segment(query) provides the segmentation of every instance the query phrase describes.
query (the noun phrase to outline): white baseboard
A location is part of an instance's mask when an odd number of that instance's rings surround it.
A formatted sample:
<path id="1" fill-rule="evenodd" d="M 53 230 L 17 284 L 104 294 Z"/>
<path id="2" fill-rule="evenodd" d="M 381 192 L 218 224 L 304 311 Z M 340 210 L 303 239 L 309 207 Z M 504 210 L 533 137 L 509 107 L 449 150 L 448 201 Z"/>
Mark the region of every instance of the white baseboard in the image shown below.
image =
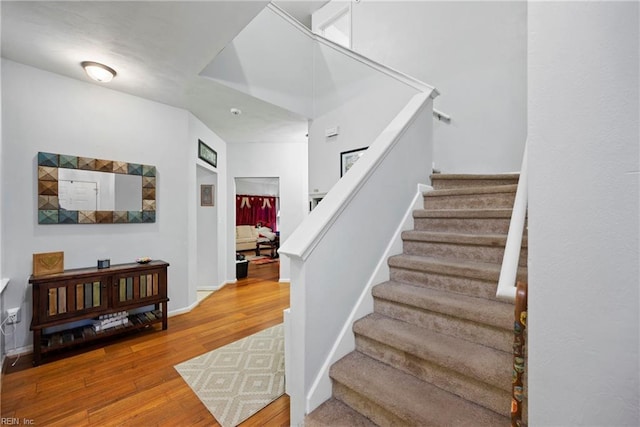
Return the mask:
<path id="1" fill-rule="evenodd" d="M 191 311 L 199 305 L 201 301 L 197 300 L 194 303 L 184 308 L 176 309 L 178 310 L 169 311 L 168 316 L 169 317 L 187 313 Z M 234 280 L 230 281 L 226 281 L 218 286 L 202 286 L 197 288 L 197 291 L 217 291 L 229 284 L 236 283 L 238 280 Z"/>
<path id="2" fill-rule="evenodd" d="M 196 300 L 195 302 L 190 305 L 186 307 L 175 310 L 169 311 L 167 315 L 168 317 L 172 317 L 178 315 L 184 314 L 189 312 L 199 305 L 199 301 Z"/>
<path id="3" fill-rule="evenodd" d="M 32 344 L 26 346 L 6 351 L 5 357 L 11 357 L 33 353 L 33 345 Z"/>
<path id="4" fill-rule="evenodd" d="M 279 281 L 279 283 L 290 283 L 290 279 L 288 278 L 280 278 Z"/>
<path id="5" fill-rule="evenodd" d="M 329 371 L 331 365 L 355 349 L 355 338 L 352 332 L 352 326 L 355 321 L 373 312 L 373 298 L 371 292 L 372 287 L 389 279 L 389 270 L 387 261 L 390 256 L 401 253 L 403 244 L 401 236 L 402 231 L 414 229 L 413 211 L 424 207 L 423 193 L 432 189 L 430 185 L 418 184 L 416 194 L 406 212 L 401 223 L 396 230 L 392 238 L 352 311 L 344 324 L 336 341 L 311 387 L 306 399 L 306 414 L 311 412 L 332 396 L 332 386 Z"/>
<path id="6" fill-rule="evenodd" d="M 197 287 L 197 291 L 216 291 L 221 289 L 227 285 L 229 284 L 236 283 L 237 279 L 232 280 L 234 281 L 226 281 L 217 286 L 213 285 L 209 286 L 201 286 Z"/>

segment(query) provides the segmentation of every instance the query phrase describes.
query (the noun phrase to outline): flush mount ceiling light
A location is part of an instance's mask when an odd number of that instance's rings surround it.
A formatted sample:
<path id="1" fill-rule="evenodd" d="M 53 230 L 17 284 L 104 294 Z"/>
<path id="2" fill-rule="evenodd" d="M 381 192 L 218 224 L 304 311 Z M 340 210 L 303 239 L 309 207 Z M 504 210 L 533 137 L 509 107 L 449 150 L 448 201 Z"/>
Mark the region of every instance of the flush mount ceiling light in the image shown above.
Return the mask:
<path id="1" fill-rule="evenodd" d="M 81 64 L 88 76 L 94 80 L 100 82 L 106 83 L 112 80 L 116 75 L 116 71 L 106 65 L 95 62 L 89 61 L 85 61 L 81 63 Z"/>
<path id="2" fill-rule="evenodd" d="M 235 115 L 236 116 L 240 115 L 241 113 L 242 115 L 242 111 L 240 109 L 236 108 L 231 108 L 230 110 L 231 114 Z"/>

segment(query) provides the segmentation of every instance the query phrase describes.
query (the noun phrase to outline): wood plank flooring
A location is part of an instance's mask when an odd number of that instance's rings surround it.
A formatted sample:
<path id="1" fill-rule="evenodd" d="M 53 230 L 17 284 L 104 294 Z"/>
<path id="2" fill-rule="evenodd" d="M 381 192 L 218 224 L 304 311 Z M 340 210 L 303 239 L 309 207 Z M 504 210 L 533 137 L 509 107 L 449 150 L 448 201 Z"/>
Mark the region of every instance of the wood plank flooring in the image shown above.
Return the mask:
<path id="1" fill-rule="evenodd" d="M 168 318 L 169 326 L 167 331 L 161 331 L 159 326 L 153 331 L 142 332 L 69 355 L 52 360 L 34 368 L 30 355 L 22 356 L 15 367 L 11 367 L 12 359 L 7 358 L 2 376 L 1 405 L 1 418 L 19 418 L 22 425 L 26 419 L 39 426 L 218 426 L 215 419 L 174 369 L 174 365 L 282 322 L 282 311 L 289 306 L 289 284 L 278 282 L 278 263 L 257 266 L 249 265 L 249 276 L 212 294 L 189 313 Z M 246 421 L 241 426 L 289 426 L 289 398 L 285 395 Z"/>

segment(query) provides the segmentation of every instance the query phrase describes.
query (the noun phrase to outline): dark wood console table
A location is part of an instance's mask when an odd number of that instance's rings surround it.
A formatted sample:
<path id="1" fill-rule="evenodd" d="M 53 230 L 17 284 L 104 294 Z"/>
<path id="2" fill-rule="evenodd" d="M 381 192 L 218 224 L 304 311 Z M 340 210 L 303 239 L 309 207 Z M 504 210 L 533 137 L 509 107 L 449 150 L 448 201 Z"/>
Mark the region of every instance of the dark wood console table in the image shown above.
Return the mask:
<path id="1" fill-rule="evenodd" d="M 130 331 L 146 328 L 161 322 L 163 331 L 167 329 L 167 271 L 168 263 L 159 260 L 144 264 L 133 263 L 116 265 L 103 269 L 91 268 L 71 269 L 60 273 L 37 277 L 31 276 L 29 280 L 33 287 L 32 293 L 33 313 L 31 328 L 33 332 L 34 365 L 40 364 L 42 357 L 46 353 L 124 333 Z M 126 312 L 127 320 L 101 330 L 96 331 L 91 322 L 80 326 L 68 324 L 72 322 L 96 320 L 101 316 L 106 316 Z M 134 313 L 129 310 L 138 309 L 152 305 L 154 309 Z M 56 327 L 54 332 L 47 332 L 46 328 Z"/>

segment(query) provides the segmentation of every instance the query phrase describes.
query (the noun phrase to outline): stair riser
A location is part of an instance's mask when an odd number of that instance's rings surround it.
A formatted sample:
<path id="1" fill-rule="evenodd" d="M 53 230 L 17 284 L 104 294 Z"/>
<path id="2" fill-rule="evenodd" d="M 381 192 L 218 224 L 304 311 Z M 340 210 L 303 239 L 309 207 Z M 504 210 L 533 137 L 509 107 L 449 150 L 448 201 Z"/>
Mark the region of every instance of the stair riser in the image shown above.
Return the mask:
<path id="1" fill-rule="evenodd" d="M 379 426 L 395 426 L 408 425 L 407 421 L 400 418 L 383 408 L 381 406 L 334 379 L 333 384 L 333 397 L 341 401 L 363 415 L 371 420 Z"/>
<path id="2" fill-rule="evenodd" d="M 444 314 L 426 310 L 374 297 L 374 312 L 437 332 L 452 336 L 499 350 L 508 352 L 512 351 L 513 336 L 512 331 L 458 318 Z"/>
<path id="3" fill-rule="evenodd" d="M 515 197 L 515 193 L 490 193 L 488 194 L 481 194 L 477 195 L 473 194 L 461 195 L 433 195 L 424 197 L 424 209 L 496 209 L 501 208 L 512 209 Z"/>
<path id="4" fill-rule="evenodd" d="M 423 218 L 419 217 L 414 219 L 414 225 L 416 230 L 442 232 L 451 232 L 477 234 L 508 234 L 510 218 Z"/>
<path id="5" fill-rule="evenodd" d="M 494 383 L 502 383 L 502 388 L 482 382 L 481 380 L 468 377 L 462 372 L 457 372 L 446 368 L 408 353 L 360 335 L 356 335 L 356 349 L 361 352 L 379 361 L 387 364 L 447 391 L 486 407 L 504 416 L 508 416 L 510 412 L 510 394 L 511 372 L 509 365 L 505 366 L 504 378 L 494 379 Z"/>
<path id="6" fill-rule="evenodd" d="M 517 179 L 510 178 L 502 179 L 438 179 L 437 176 L 432 176 L 432 185 L 435 190 L 442 189 L 463 188 L 472 187 L 480 187 L 502 185 L 513 185 L 518 183 Z"/>
<path id="7" fill-rule="evenodd" d="M 405 240 L 403 244 L 405 254 L 412 255 L 417 255 L 443 259 L 467 261 L 476 261 L 502 264 L 504 251 L 504 246 L 496 246 L 472 245 L 448 243 L 436 242 L 414 241 Z M 522 248 L 520 256 L 520 266 L 526 266 L 527 258 L 527 248 Z"/>
<path id="8" fill-rule="evenodd" d="M 355 411 L 343 403 L 332 397 L 311 413 L 306 416 L 303 423 L 304 427 L 323 427 L 343 425 L 353 427 L 379 427 L 371 421 Z"/>
<path id="9" fill-rule="evenodd" d="M 449 276 L 435 273 L 392 267 L 390 270 L 390 280 L 398 282 L 440 290 L 453 292 L 495 300 L 495 296 L 497 288 L 497 281 L 487 281 L 478 279 Z"/>

